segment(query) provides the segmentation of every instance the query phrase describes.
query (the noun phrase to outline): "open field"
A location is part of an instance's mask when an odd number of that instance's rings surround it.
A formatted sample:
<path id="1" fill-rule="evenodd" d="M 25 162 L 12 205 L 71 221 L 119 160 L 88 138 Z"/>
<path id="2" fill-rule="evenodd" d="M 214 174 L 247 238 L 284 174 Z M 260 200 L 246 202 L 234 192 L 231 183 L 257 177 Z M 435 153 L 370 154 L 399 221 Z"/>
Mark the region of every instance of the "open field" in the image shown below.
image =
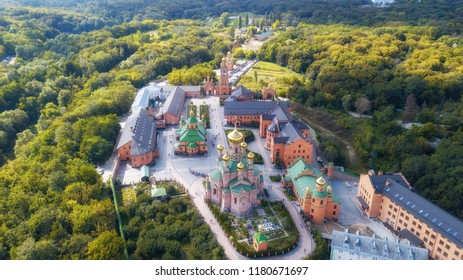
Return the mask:
<path id="1" fill-rule="evenodd" d="M 278 94 L 283 94 L 287 92 L 289 88 L 289 82 L 284 80 L 289 80 L 290 77 L 294 76 L 301 80 L 302 76 L 286 68 L 280 66 L 276 64 L 267 62 L 258 62 L 243 76 L 239 82 L 239 84 L 244 86 L 249 89 L 253 91 L 260 91 L 262 87 L 261 83 L 270 84 L 276 89 Z M 256 83 L 254 71 L 258 72 L 257 73 L 257 81 Z"/>

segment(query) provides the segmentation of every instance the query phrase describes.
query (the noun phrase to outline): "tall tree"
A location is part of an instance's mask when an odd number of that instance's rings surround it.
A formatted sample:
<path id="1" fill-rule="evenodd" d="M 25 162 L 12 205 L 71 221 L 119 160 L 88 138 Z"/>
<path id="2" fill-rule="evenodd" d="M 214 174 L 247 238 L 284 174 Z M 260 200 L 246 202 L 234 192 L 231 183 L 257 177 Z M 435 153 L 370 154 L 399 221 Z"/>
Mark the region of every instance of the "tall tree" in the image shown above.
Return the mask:
<path id="1" fill-rule="evenodd" d="M 239 15 L 238 20 L 238 28 L 241 29 L 242 27 L 242 20 L 241 15 Z"/>
<path id="2" fill-rule="evenodd" d="M 366 98 L 365 97 L 361 97 L 356 100 L 355 105 L 357 111 L 360 115 L 361 116 L 362 114 L 371 110 L 372 106 L 371 102 Z"/>
<path id="3" fill-rule="evenodd" d="M 229 17 L 229 13 L 227 12 L 225 12 L 221 14 L 220 20 L 221 22 L 224 27 L 227 27 L 230 21 Z"/>
<path id="4" fill-rule="evenodd" d="M 407 96 L 406 102 L 403 113 L 403 122 L 406 123 L 413 121 L 416 116 L 418 109 L 418 107 L 415 95 L 413 94 L 409 94 L 411 95 Z"/>
<path id="5" fill-rule="evenodd" d="M 245 15 L 245 25 L 248 26 L 249 22 L 249 17 L 247 12 Z"/>

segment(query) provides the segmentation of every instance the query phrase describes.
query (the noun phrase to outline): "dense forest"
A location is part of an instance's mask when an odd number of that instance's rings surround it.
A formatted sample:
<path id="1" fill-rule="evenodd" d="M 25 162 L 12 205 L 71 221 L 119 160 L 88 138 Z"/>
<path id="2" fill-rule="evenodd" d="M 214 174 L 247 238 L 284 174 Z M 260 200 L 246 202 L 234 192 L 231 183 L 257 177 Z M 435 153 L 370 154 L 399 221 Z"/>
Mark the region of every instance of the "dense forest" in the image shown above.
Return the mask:
<path id="1" fill-rule="evenodd" d="M 277 63 L 304 75 L 304 80 L 294 84 L 285 95 L 309 107 L 329 109 L 333 112 L 356 112 L 371 115 L 373 118 L 355 119 L 343 115 L 339 121 L 353 133 L 355 150 L 365 167 L 388 172 L 403 172 L 418 192 L 463 219 L 463 182 L 460 171 L 463 160 L 462 143 L 463 113 L 462 107 L 463 79 L 463 37 L 454 35 L 442 34 L 438 26 L 416 26 L 354 27 L 346 25 L 318 25 L 300 24 L 296 27 L 288 29 L 262 47 L 258 55 L 260 59 Z M 408 130 L 399 125 L 398 120 L 407 123 L 416 122 L 421 125 Z"/>
<path id="2" fill-rule="evenodd" d="M 463 162 L 462 105 L 463 78 L 462 1 L 398 0 L 395 4 L 380 8 L 372 6 L 369 1 L 314 1 L 253 0 L 249 1 L 206 0 L 188 1 L 124 1 L 64 1 L 6 0 L 0 7 L 0 107 L 0 259 L 75 259 L 122 258 L 123 241 L 117 233 L 116 220 L 110 191 L 94 166 L 106 162 L 114 145 L 120 128 L 117 117 L 128 111 L 136 89 L 157 78 L 166 76 L 179 83 L 196 82 L 211 70 L 231 48 L 233 30 L 224 24 L 209 25 L 208 16 L 218 16 L 225 12 L 252 12 L 281 22 L 277 35 L 255 55 L 262 60 L 278 63 L 303 75 L 285 95 L 307 107 L 322 108 L 340 116 L 340 124 L 352 131 L 356 151 L 365 168 L 388 171 L 402 171 L 420 193 L 463 219 L 463 178 L 461 168 Z M 184 232 L 160 232 L 153 228 L 170 216 L 180 215 L 190 229 L 199 221 L 186 201 L 176 200 L 169 205 L 180 211 L 169 212 L 168 206 L 141 203 L 130 213 L 131 223 L 125 228 L 130 241 L 129 248 L 132 258 L 206 257 L 222 258 L 218 249 L 208 256 L 203 249 L 179 251 L 165 247 L 154 256 L 140 250 L 137 244 L 161 236 L 182 234 L 184 242 L 199 243 Z M 420 122 L 423 126 L 405 130 L 396 121 Z M 372 117 L 355 119 L 343 113 L 352 110 Z M 196 230 L 207 236 L 204 227 L 200 226 Z M 114 244 L 110 251 L 106 250 L 107 244 Z"/>
<path id="3" fill-rule="evenodd" d="M 8 23 L 1 28 L 1 39 L 7 56 L 16 55 L 15 63 L 0 65 L 5 74 L 0 78 L 0 144 L 2 164 L 8 161 L 0 170 L 0 259 L 70 259 L 121 258 L 120 247 L 102 256 L 100 251 L 109 243 L 121 244 L 121 239 L 116 232 L 116 219 L 109 189 L 96 171 L 94 166 L 108 160 L 120 128 L 117 117 L 128 111 L 137 88 L 160 76 L 166 75 L 175 68 L 189 67 L 204 62 L 218 63 L 220 59 L 229 49 L 230 41 L 219 33 L 212 34 L 209 29 L 196 22 L 184 20 L 174 21 L 139 21 L 101 28 L 95 26 L 87 30 L 78 26 L 94 17 L 40 9 L 32 9 L 18 14 L 8 14 L 3 17 Z M 52 26 L 54 20 L 63 17 L 73 23 L 60 30 Z"/>

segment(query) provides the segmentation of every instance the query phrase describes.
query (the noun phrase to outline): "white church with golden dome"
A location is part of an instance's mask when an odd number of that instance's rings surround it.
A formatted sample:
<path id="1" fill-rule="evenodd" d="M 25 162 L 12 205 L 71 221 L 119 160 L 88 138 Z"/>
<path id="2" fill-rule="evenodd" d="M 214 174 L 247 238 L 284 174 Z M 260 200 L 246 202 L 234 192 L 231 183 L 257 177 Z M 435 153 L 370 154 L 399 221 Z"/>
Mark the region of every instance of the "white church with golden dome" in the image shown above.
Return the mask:
<path id="1" fill-rule="evenodd" d="M 226 211 L 238 216 L 244 216 L 250 214 L 253 208 L 259 205 L 258 195 L 263 191 L 263 177 L 262 173 L 254 164 L 254 154 L 251 152 L 247 153 L 247 144 L 244 140 L 244 136 L 235 128 L 227 137 L 229 144 L 229 148 L 225 150 L 224 146 L 220 144 L 217 147 L 218 152 L 217 163 L 217 169 L 212 170 L 206 179 L 206 184 L 207 190 L 206 195 L 208 200 L 212 203 L 220 206 L 222 211 Z"/>

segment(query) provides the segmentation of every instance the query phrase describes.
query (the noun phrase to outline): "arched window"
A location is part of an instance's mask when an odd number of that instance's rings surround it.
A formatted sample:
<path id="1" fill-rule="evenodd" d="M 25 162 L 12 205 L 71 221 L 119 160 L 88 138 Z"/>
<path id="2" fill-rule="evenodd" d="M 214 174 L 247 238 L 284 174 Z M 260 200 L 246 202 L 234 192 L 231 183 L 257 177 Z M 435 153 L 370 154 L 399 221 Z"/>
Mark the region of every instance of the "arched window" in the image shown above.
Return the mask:
<path id="1" fill-rule="evenodd" d="M 235 196 L 234 200 L 234 204 L 237 204 L 237 198 Z"/>

